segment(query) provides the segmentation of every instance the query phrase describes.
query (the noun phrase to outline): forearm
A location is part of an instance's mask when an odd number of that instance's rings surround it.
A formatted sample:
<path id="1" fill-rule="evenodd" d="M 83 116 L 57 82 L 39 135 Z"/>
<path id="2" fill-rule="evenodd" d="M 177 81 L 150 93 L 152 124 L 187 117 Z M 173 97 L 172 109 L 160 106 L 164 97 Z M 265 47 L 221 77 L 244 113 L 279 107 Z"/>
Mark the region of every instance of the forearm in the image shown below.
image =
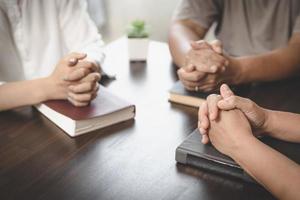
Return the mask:
<path id="1" fill-rule="evenodd" d="M 51 86 L 50 88 L 51 82 L 47 78 L 43 78 L 41 79 L 32 80 L 16 82 L 3 84 L 4 85 L 0 85 L 0 111 L 6 110 L 22 106 L 33 105 L 52 98 L 55 96 L 49 94 L 53 94 L 57 92 Z"/>
<path id="2" fill-rule="evenodd" d="M 279 199 L 297 199 L 300 195 L 299 184 L 300 186 L 300 168 L 298 164 L 297 164 L 278 152 L 264 144 L 257 139 L 251 136 L 251 139 L 243 141 L 239 148 L 234 151 L 231 156 L 245 171 L 261 184 L 275 196 Z"/>
<path id="3" fill-rule="evenodd" d="M 267 116 L 265 128 L 264 128 L 267 133 L 268 134 L 273 137 L 276 138 L 287 141 L 300 143 L 300 115 L 298 114 L 291 113 L 278 111 L 266 110 Z"/>
<path id="4" fill-rule="evenodd" d="M 295 54 L 295 52 L 290 49 L 284 49 L 273 52 L 263 55 L 247 57 L 239 58 L 238 61 L 240 64 L 242 72 L 241 77 L 242 83 L 246 83 L 258 81 L 273 81 L 282 79 L 297 75 L 300 71 L 300 61 L 299 56 Z M 299 47 L 298 53 L 300 49 Z"/>
<path id="5" fill-rule="evenodd" d="M 284 48 L 278 49 L 265 54 L 254 56 L 250 56 L 235 58 L 229 58 L 235 67 L 239 69 L 240 71 L 239 75 L 240 83 L 246 83 L 258 81 L 272 81 L 282 79 L 300 74 L 300 56 L 299 58 L 300 44 L 298 43 L 293 43 Z"/>
<path id="6" fill-rule="evenodd" d="M 184 23 L 175 22 L 171 25 L 169 33 L 169 45 L 171 54 L 175 63 L 178 67 L 183 67 L 185 64 L 185 57 L 188 52 L 191 48 L 190 41 L 196 41 L 204 38 L 205 35 L 207 30 L 204 29 L 193 23 L 188 21 L 183 24 Z"/>

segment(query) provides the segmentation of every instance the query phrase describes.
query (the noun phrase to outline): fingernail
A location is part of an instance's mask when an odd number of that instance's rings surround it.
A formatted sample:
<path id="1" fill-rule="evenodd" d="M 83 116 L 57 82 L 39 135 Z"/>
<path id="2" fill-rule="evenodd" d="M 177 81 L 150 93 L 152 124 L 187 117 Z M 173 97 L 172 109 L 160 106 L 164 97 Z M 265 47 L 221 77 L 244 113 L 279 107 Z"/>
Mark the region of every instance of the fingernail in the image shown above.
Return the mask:
<path id="1" fill-rule="evenodd" d="M 224 88 L 227 90 L 230 90 L 229 86 L 226 84 L 224 84 Z"/>
<path id="2" fill-rule="evenodd" d="M 204 137 L 202 135 L 201 142 L 203 145 L 204 143 Z"/>
<path id="3" fill-rule="evenodd" d="M 205 128 L 209 128 L 208 127 L 207 123 L 204 123 L 204 121 L 201 125 L 201 127 Z"/>
<path id="4" fill-rule="evenodd" d="M 216 72 L 217 70 L 217 66 L 213 65 L 212 67 L 211 65 L 211 70 L 212 72 Z"/>
<path id="5" fill-rule="evenodd" d="M 66 76 L 61 78 L 63 79 L 61 80 L 68 81 L 68 79 Z"/>
<path id="6" fill-rule="evenodd" d="M 206 135 L 202 135 L 201 143 L 202 142 L 204 145 L 205 143 L 205 139 Z"/>
<path id="7" fill-rule="evenodd" d="M 75 58 L 71 58 L 69 61 L 70 62 L 74 62 L 72 63 L 76 62 L 76 59 Z"/>
<path id="8" fill-rule="evenodd" d="M 206 134 L 206 130 L 205 129 L 201 127 L 200 130 L 201 134 Z"/>

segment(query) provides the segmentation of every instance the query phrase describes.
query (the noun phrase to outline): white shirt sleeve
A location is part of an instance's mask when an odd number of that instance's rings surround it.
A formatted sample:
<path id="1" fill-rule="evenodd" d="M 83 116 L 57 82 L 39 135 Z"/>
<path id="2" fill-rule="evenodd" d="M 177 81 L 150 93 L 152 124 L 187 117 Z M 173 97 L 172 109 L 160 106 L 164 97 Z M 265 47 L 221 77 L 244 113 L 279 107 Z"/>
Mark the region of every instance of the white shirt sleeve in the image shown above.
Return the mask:
<path id="1" fill-rule="evenodd" d="M 87 2 L 84 0 L 60 0 L 60 22 L 64 39 L 69 52 L 80 52 L 87 53 L 87 57 L 92 59 L 96 61 L 100 66 L 103 62 L 105 57 L 103 50 L 104 43 L 100 34 L 99 34 L 96 26 L 89 16 L 87 9 Z"/>

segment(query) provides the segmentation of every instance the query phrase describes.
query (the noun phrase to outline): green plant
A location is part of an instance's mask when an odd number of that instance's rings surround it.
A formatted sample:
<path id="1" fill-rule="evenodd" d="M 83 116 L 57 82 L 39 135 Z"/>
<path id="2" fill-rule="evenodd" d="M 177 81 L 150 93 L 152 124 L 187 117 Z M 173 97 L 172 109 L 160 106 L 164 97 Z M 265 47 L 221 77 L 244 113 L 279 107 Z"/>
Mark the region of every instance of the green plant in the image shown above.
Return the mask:
<path id="1" fill-rule="evenodd" d="M 135 20 L 128 26 L 127 33 L 128 38 L 145 38 L 149 37 L 149 34 L 146 26 L 145 21 L 141 20 Z"/>

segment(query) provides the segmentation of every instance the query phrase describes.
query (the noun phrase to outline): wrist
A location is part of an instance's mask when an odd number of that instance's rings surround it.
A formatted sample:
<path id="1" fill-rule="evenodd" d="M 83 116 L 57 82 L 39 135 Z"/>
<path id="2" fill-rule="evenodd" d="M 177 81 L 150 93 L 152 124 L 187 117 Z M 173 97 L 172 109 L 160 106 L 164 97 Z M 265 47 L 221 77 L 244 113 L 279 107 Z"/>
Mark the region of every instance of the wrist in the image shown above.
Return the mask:
<path id="1" fill-rule="evenodd" d="M 44 96 L 45 100 L 51 100 L 62 99 L 66 99 L 67 97 L 66 87 L 64 87 L 64 85 L 63 80 L 59 81 L 58 81 L 54 78 L 52 76 L 48 76 L 50 77 L 43 78 L 43 84 Z"/>
<path id="2" fill-rule="evenodd" d="M 234 151 L 231 152 L 229 156 L 238 163 L 247 155 L 248 155 L 250 151 L 251 153 L 251 149 L 255 147 L 256 143 L 260 141 L 255 137 L 253 136 L 249 136 L 244 138 L 243 138 L 236 147 Z M 252 135 L 252 133 L 250 134 Z"/>
<path id="3" fill-rule="evenodd" d="M 232 57 L 227 57 L 227 58 L 229 62 L 229 66 L 231 70 L 232 76 L 231 80 L 231 84 L 236 85 L 238 85 L 244 83 L 244 75 L 242 63 L 240 59 Z"/>
<path id="4" fill-rule="evenodd" d="M 265 120 L 264 123 L 262 127 L 262 131 L 266 134 L 270 134 L 272 131 L 272 124 L 274 112 L 272 110 L 264 109 L 265 116 Z"/>
<path id="5" fill-rule="evenodd" d="M 35 82 L 36 86 L 35 87 L 35 91 L 34 95 L 35 93 L 36 102 L 43 102 L 48 100 L 49 98 L 49 93 L 50 89 L 49 86 L 49 82 L 47 78 L 39 78 L 41 79 L 36 79 Z"/>

